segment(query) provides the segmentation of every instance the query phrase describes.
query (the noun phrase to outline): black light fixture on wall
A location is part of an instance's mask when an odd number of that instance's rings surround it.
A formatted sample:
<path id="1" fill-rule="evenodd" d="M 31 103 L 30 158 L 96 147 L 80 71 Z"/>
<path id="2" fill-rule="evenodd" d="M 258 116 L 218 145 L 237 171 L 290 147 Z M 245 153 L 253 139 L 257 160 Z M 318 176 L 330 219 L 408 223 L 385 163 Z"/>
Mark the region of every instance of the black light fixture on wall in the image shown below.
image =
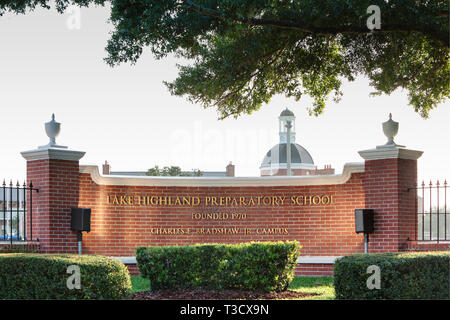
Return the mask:
<path id="1" fill-rule="evenodd" d="M 91 227 L 90 229 L 91 209 L 89 208 L 72 208 L 71 211 L 71 229 L 78 232 L 78 253 L 82 255 L 82 233 L 83 231 L 88 232 L 90 232 Z"/>
<path id="2" fill-rule="evenodd" d="M 372 209 L 355 209 L 355 232 L 358 233 L 364 233 L 364 238 L 365 250 L 364 248 L 365 253 L 368 253 L 369 234 L 374 232 L 374 210 Z"/>

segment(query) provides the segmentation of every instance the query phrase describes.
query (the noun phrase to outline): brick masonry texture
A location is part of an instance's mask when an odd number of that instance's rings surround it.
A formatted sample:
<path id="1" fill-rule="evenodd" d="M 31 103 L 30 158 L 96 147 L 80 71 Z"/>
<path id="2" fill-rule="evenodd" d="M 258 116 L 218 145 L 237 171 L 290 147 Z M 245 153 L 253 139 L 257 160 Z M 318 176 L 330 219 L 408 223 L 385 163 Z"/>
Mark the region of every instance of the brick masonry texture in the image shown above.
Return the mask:
<path id="1" fill-rule="evenodd" d="M 355 173 L 345 184 L 314 186 L 241 187 L 157 187 L 97 185 L 88 174 L 80 174 L 78 161 L 56 160 L 36 160 L 27 162 L 27 178 L 40 192 L 33 194 L 33 238 L 39 238 L 42 251 L 52 253 L 77 253 L 77 234 L 70 230 L 70 207 L 84 207 L 92 209 L 91 232 L 83 234 L 83 253 L 111 256 L 134 256 L 136 246 L 186 245 L 198 243 L 235 243 L 253 241 L 297 240 L 302 244 L 301 256 L 340 256 L 364 252 L 363 234 L 355 234 L 354 209 L 365 208 L 375 209 L 375 233 L 370 235 L 369 252 L 380 252 L 422 250 L 422 246 L 413 244 L 409 239 L 414 239 L 416 230 L 416 203 L 413 191 L 408 192 L 408 187 L 413 187 L 417 179 L 417 161 L 400 159 L 366 160 L 364 173 Z M 219 197 L 223 196 L 238 197 L 280 196 L 288 199 L 282 204 L 267 206 L 205 206 L 203 200 L 200 206 L 163 206 L 117 205 L 107 201 L 107 196 L 125 196 L 138 197 L 147 196 L 194 197 Z M 239 228 L 238 234 L 204 234 L 196 232 L 189 234 L 155 234 L 150 231 L 156 228 L 193 230 L 217 228 Z M 292 196 L 306 196 L 310 195 L 333 196 L 333 204 L 298 205 L 289 201 Z M 315 275 L 332 275 L 332 265 L 303 265 L 297 265 L 296 274 Z M 192 213 L 231 213 L 246 214 L 245 219 L 209 220 L 192 219 Z M 252 233 L 244 234 L 243 229 L 250 229 Z M 267 231 L 263 234 L 256 234 L 255 230 Z M 137 272 L 136 266 L 129 266 L 130 270 Z"/>
<path id="2" fill-rule="evenodd" d="M 400 251 L 406 249 L 407 239 L 414 239 L 416 227 L 416 203 L 414 191 L 408 191 L 408 188 L 414 186 L 417 180 L 417 161 L 413 160 L 397 159 L 384 159 L 380 160 L 366 161 L 366 166 L 364 176 L 365 207 L 370 208 L 375 210 L 375 233 L 370 235 L 369 252 L 379 252 Z"/>
<path id="3" fill-rule="evenodd" d="M 331 264 L 297 264 L 296 268 L 295 269 L 295 275 L 298 276 L 333 276 L 333 265 Z"/>
<path id="4" fill-rule="evenodd" d="M 363 251 L 363 237 L 354 233 L 354 215 L 353 210 L 364 206 L 364 201 L 361 177 L 355 174 L 346 184 L 329 186 L 289 187 L 150 187 L 104 186 L 96 185 L 87 174 L 82 174 L 80 181 L 80 207 L 92 208 L 91 232 L 84 236 L 83 246 L 84 252 L 106 255 L 125 256 L 134 256 L 135 246 L 156 245 L 183 245 L 199 243 L 234 243 L 252 241 L 298 240 L 303 246 L 302 255 L 344 255 Z M 218 207 L 201 205 L 197 207 L 169 207 L 109 205 L 106 200 L 108 195 L 136 196 L 197 196 L 203 199 L 207 196 L 237 196 L 241 197 L 276 196 L 284 196 L 288 198 L 300 195 L 332 195 L 335 203 L 331 205 L 321 205 L 301 206 L 285 202 L 284 205 L 262 207 Z M 149 233 L 152 228 L 235 228 L 244 229 L 276 229 L 282 234 L 266 234 L 262 235 L 241 233 L 230 235 L 199 234 L 157 235 Z M 193 212 L 202 213 L 239 213 L 246 214 L 246 219 L 226 220 L 197 220 L 192 218 Z M 286 228 L 288 234 L 284 234 Z"/>
<path id="5" fill-rule="evenodd" d="M 126 264 L 126 268 L 127 267 L 130 274 L 131 275 L 138 275 L 140 274 L 138 268 L 136 264 Z"/>
<path id="6" fill-rule="evenodd" d="M 78 253 L 77 236 L 70 228 L 70 208 L 78 206 L 79 198 L 79 165 L 78 161 L 59 160 L 48 159 L 44 160 L 27 161 L 27 183 L 32 182 L 35 188 L 39 189 L 39 193 L 33 193 L 33 239 L 38 239 L 42 250 L 47 253 Z M 27 217 L 27 225 L 30 226 L 30 214 Z M 31 235 L 29 229 L 27 234 Z"/>

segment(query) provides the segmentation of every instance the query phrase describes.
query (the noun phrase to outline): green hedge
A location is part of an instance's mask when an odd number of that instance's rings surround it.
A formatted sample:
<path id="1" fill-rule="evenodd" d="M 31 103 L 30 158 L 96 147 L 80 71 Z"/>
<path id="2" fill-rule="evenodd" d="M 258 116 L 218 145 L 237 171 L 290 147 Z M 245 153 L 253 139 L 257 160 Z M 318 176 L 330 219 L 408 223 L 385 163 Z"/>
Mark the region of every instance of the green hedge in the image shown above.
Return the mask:
<path id="1" fill-rule="evenodd" d="M 336 295 L 336 299 L 450 299 L 449 281 L 450 277 L 450 252 L 412 252 L 409 253 L 358 254 L 337 259 L 334 266 L 334 283 Z M 368 289 L 367 281 L 374 273 L 367 273 L 367 268 L 372 265 L 380 267 L 380 289 Z"/>
<path id="2" fill-rule="evenodd" d="M 18 253 L 16 254 L 0 254 L 0 299 L 120 299 L 128 297 L 131 291 L 131 280 L 126 266 L 117 260 L 101 256 L 77 255 L 70 255 L 30 254 Z M 81 288 L 68 289 L 67 281 L 72 274 L 67 272 L 68 267 L 72 265 L 79 265 L 81 276 L 80 280 Z"/>
<path id="3" fill-rule="evenodd" d="M 294 276 L 294 270 L 301 246 L 297 241 L 292 242 L 254 242 L 230 245 L 224 244 L 207 244 L 187 246 L 141 247 L 137 248 L 136 257 L 140 273 L 145 278 L 149 279 L 152 290 L 173 289 L 184 289 L 199 288 L 216 290 L 229 289 L 263 291 L 282 291 L 287 289 Z"/>

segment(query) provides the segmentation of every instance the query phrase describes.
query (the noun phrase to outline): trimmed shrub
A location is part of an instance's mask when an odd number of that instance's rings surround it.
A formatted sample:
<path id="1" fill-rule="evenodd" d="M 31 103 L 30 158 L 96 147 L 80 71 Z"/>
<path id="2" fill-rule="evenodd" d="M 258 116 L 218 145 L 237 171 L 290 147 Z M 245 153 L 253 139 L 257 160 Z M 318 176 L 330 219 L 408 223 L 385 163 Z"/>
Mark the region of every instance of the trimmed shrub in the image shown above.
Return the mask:
<path id="1" fill-rule="evenodd" d="M 0 299 L 120 299 L 128 297 L 131 291 L 131 282 L 127 267 L 118 260 L 101 256 L 58 254 L 33 254 L 18 253 L 14 254 L 0 254 Z M 68 268 L 71 264 L 80 267 L 81 277 L 80 281 L 81 289 L 68 289 L 67 282 L 74 272 L 68 273 Z"/>
<path id="2" fill-rule="evenodd" d="M 187 246 L 137 247 L 136 257 L 140 273 L 144 277 L 149 279 L 151 288 L 155 291 L 165 289 L 189 289 L 198 288 L 214 290 L 230 289 L 260 291 L 281 291 L 286 290 L 293 278 L 295 266 L 301 247 L 297 241 L 291 242 L 254 242 L 239 244 L 206 244 Z"/>
<path id="3" fill-rule="evenodd" d="M 334 283 L 336 295 L 336 299 L 450 299 L 449 281 L 450 277 L 450 252 L 400 252 L 398 253 L 361 254 L 344 257 L 336 260 L 334 267 Z M 373 271 L 368 273 L 367 268 L 373 265 L 378 266 L 380 270 L 380 289 L 369 289 L 367 283 L 369 278 L 373 275 Z"/>

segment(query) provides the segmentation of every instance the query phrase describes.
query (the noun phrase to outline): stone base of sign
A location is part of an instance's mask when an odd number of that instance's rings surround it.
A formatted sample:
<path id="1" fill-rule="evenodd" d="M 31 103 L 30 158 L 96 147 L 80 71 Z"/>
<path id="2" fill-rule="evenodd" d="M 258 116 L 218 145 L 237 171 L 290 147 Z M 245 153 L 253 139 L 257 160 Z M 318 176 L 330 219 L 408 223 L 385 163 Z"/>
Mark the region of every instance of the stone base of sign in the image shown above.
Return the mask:
<path id="1" fill-rule="evenodd" d="M 307 256 L 302 256 L 298 258 L 298 262 L 295 268 L 295 276 L 333 276 L 333 268 L 334 262 L 337 257 L 321 256 L 313 256 L 305 257 Z M 137 266 L 135 257 L 115 257 L 119 260 L 124 263 L 127 267 L 131 275 L 139 275 L 139 270 Z"/>
<path id="2" fill-rule="evenodd" d="M 450 241 L 439 241 L 439 243 L 435 241 L 434 241 L 427 242 L 409 241 L 406 246 L 405 251 L 450 251 Z"/>
<path id="3" fill-rule="evenodd" d="M 333 269 L 334 265 L 332 264 L 297 264 L 296 268 L 295 269 L 295 276 L 311 276 L 315 277 L 324 276 L 333 276 Z"/>
<path id="4" fill-rule="evenodd" d="M 314 277 L 327 276 L 333 276 L 333 264 L 297 264 L 295 271 L 295 276 L 310 276 Z M 127 269 L 128 268 L 130 275 L 140 275 L 139 270 L 136 264 L 126 264 Z"/>
<path id="5" fill-rule="evenodd" d="M 0 253 L 16 253 L 20 252 L 33 253 L 39 253 L 43 252 L 41 247 L 39 243 L 31 242 L 13 241 L 13 244 L 9 241 L 0 241 Z"/>

